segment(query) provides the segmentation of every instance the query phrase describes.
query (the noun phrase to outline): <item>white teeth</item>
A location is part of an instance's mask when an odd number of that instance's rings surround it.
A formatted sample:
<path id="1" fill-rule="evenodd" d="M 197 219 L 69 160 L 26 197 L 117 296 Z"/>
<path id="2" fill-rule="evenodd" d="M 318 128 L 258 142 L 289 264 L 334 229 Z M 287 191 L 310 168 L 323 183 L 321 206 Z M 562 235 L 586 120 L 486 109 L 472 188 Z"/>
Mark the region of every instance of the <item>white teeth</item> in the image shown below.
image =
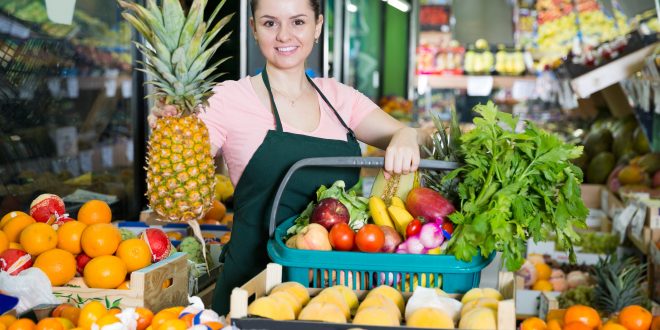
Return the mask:
<path id="1" fill-rule="evenodd" d="M 296 49 L 296 47 L 285 47 L 283 48 L 278 48 L 277 47 L 278 51 L 283 52 L 287 52 L 292 51 Z"/>

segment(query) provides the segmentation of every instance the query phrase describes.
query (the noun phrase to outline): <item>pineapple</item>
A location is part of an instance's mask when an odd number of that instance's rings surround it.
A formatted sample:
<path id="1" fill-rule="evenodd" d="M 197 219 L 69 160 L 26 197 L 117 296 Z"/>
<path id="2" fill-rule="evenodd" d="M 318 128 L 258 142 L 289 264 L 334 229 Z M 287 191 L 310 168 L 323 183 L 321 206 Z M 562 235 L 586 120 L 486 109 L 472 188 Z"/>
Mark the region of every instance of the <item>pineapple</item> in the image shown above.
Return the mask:
<path id="1" fill-rule="evenodd" d="M 644 305 L 648 302 L 644 294 L 641 284 L 644 280 L 646 273 L 646 264 L 639 265 L 634 258 L 628 258 L 622 261 L 609 258 L 605 259 L 600 259 L 598 264 L 594 268 L 591 274 L 596 280 L 596 284 L 593 291 L 593 297 L 594 307 L 606 315 L 611 315 L 619 311 L 624 307 L 631 305 Z"/>
<path id="2" fill-rule="evenodd" d="M 200 110 L 208 105 L 215 79 L 222 75 L 213 73 L 226 58 L 208 66 L 209 60 L 222 44 L 228 40 L 230 33 L 215 41 L 216 36 L 234 15 L 227 15 L 212 26 L 213 21 L 226 0 L 217 6 L 208 21 L 204 22 L 204 10 L 208 0 L 194 0 L 186 16 L 178 0 L 162 0 L 162 9 L 156 5 L 156 0 L 147 0 L 146 8 L 137 4 L 118 0 L 119 5 L 127 10 L 121 14 L 144 37 L 145 43 L 135 43 L 146 59 L 141 70 L 147 73 L 154 79 L 147 82 L 155 87 L 155 92 L 148 96 L 161 99 L 165 104 L 174 105 L 178 111 L 178 116 L 159 118 L 148 143 L 147 176 L 149 206 L 166 222 L 187 222 L 202 218 L 211 207 L 214 193 L 215 164 L 211 154 L 208 130 L 204 124 L 197 116 Z"/>
<path id="3" fill-rule="evenodd" d="M 432 117 L 434 125 L 438 131 L 432 137 L 433 146 L 431 151 L 425 146 L 422 146 L 431 159 L 444 161 L 459 162 L 463 159 L 460 154 L 460 138 L 461 134 L 455 109 L 452 106 L 451 113 L 451 122 L 449 128 L 449 137 L 447 134 L 446 127 L 435 114 Z M 459 199 L 457 194 L 458 178 L 448 182 L 443 182 L 443 177 L 451 171 L 429 171 L 423 172 L 422 177 L 424 185 L 440 193 L 454 203 L 454 205 L 459 205 Z"/>

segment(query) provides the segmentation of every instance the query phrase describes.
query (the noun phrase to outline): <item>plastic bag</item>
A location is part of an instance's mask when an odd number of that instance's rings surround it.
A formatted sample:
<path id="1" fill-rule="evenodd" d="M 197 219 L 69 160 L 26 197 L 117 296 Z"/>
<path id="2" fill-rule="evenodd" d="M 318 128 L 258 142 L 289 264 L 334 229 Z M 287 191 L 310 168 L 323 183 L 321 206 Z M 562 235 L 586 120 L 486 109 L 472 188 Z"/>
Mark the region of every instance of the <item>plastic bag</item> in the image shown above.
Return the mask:
<path id="1" fill-rule="evenodd" d="M 21 314 L 29 310 L 38 305 L 45 304 L 59 304 L 58 299 L 53 295 L 51 283 L 49 279 L 43 271 L 38 268 L 32 267 L 21 272 L 17 275 L 13 276 L 6 272 L 0 272 L 0 290 L 7 294 L 18 298 L 19 302 L 16 308 L 17 313 Z"/>

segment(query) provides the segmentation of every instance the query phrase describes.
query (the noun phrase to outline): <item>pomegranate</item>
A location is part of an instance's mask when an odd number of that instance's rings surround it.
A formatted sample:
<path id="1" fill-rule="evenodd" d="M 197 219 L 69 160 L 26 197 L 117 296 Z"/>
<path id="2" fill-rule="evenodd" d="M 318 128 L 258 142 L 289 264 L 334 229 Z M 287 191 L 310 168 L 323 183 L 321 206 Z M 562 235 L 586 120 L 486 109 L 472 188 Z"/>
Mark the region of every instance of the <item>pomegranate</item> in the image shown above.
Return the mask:
<path id="1" fill-rule="evenodd" d="M 33 263 L 32 258 L 28 253 L 22 250 L 16 249 L 8 249 L 0 253 L 0 270 L 7 272 L 11 275 L 17 275 L 22 271 L 31 267 Z"/>
<path id="2" fill-rule="evenodd" d="M 38 222 L 42 222 L 51 224 L 60 218 L 65 216 L 65 205 L 63 200 L 59 196 L 52 194 L 41 194 L 32 201 L 29 212 L 32 217 Z"/>
<path id="3" fill-rule="evenodd" d="M 152 262 L 158 262 L 166 258 L 170 255 L 171 249 L 171 243 L 166 233 L 160 229 L 154 228 L 148 228 L 140 234 L 139 238 L 144 240 L 150 248 L 152 258 Z"/>

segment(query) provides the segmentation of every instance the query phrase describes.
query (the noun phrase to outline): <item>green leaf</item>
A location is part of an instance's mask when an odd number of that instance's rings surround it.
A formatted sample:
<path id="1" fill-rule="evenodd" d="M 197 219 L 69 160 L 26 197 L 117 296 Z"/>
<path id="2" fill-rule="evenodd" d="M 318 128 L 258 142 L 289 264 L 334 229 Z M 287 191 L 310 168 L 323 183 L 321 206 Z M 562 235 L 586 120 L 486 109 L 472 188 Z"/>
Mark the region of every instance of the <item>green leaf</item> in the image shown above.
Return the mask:
<path id="1" fill-rule="evenodd" d="M 185 16 L 182 7 L 178 0 L 163 0 L 163 5 L 162 10 L 164 25 L 165 37 L 164 41 L 169 50 L 173 50 L 177 48 L 180 35 L 181 35 L 181 28 L 185 21 Z"/>
<path id="2" fill-rule="evenodd" d="M 205 30 L 205 26 L 200 26 L 203 20 L 204 10 L 206 6 L 207 0 L 194 0 L 190 8 L 185 22 L 181 31 L 181 35 L 179 36 L 178 43 L 178 47 L 187 47 L 191 38 L 200 30 Z"/>

